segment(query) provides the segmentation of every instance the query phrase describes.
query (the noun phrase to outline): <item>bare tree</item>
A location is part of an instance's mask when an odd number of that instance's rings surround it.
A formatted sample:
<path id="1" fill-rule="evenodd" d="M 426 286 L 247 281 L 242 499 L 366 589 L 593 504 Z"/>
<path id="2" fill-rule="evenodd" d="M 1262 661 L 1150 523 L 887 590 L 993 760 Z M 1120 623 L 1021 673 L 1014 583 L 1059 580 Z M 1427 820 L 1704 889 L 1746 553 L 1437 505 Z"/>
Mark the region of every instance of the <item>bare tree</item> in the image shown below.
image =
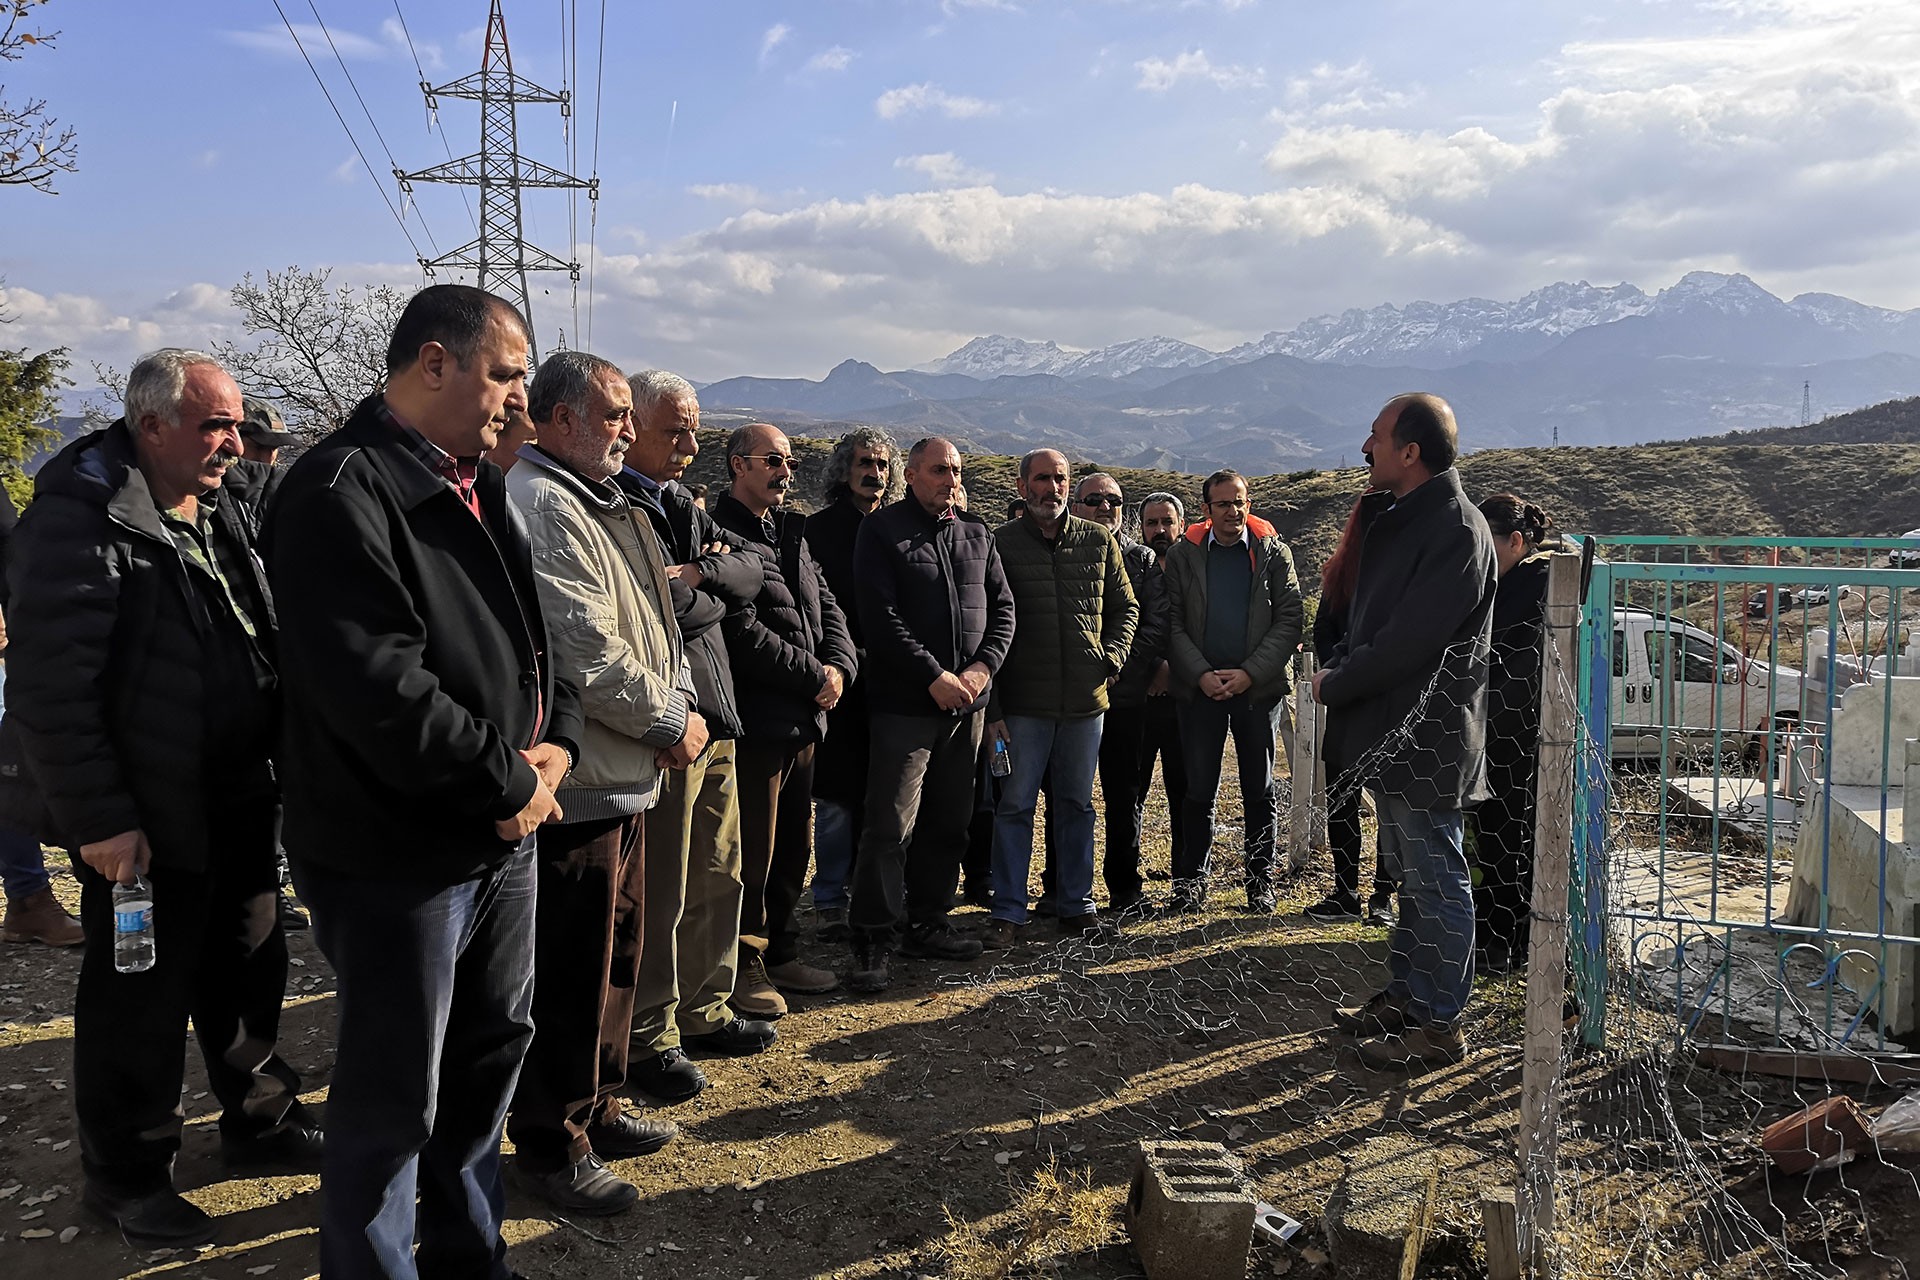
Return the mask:
<path id="1" fill-rule="evenodd" d="M 250 274 L 231 290 L 232 303 L 241 314 L 243 331 L 253 340 L 244 345 L 222 341 L 213 350 L 247 393 L 277 402 L 289 427 L 310 442 L 341 425 L 358 403 L 385 383 L 385 348 L 408 296 L 389 286 L 331 286 L 327 269 L 307 271 L 292 265 L 283 272 L 268 272 L 258 284 Z"/>
<path id="2" fill-rule="evenodd" d="M 55 174 L 76 171 L 78 146 L 75 131 L 47 113 L 47 100 L 30 98 L 15 106 L 4 97 L 4 85 L 0 85 L 0 185 L 27 186 L 48 194 L 55 194 L 53 183 Z M 59 32 L 27 31 L 21 25 L 31 11 L 49 0 L 0 0 L 0 62 L 18 61 L 29 48 L 53 47 Z"/>

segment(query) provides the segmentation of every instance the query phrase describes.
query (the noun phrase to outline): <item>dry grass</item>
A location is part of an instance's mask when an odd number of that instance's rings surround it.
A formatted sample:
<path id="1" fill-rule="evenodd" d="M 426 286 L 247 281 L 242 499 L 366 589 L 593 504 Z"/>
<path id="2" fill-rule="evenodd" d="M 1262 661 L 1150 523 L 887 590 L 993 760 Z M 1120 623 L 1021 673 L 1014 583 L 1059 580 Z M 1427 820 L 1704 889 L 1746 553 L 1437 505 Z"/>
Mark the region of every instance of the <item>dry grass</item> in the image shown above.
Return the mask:
<path id="1" fill-rule="evenodd" d="M 937 1255 L 953 1280 L 1007 1280 L 1016 1275 L 1053 1274 L 1062 1260 L 1094 1252 L 1117 1234 L 1110 1197 L 1094 1189 L 1090 1170 L 1063 1173 L 1051 1158 L 1025 1185 L 1013 1184 L 1013 1207 L 998 1219 L 973 1221 L 943 1206 L 951 1234 L 937 1246 Z"/>

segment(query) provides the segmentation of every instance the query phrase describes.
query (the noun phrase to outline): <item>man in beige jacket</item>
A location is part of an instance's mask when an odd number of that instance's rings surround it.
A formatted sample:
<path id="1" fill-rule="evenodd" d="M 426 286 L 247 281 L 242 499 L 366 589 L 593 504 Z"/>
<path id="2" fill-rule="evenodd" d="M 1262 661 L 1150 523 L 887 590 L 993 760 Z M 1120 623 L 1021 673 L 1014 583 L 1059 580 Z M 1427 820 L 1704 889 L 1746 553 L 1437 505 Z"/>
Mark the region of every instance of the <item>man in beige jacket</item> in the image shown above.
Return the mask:
<path id="1" fill-rule="evenodd" d="M 515 1181 L 565 1211 L 590 1215 L 620 1212 L 637 1201 L 637 1189 L 601 1163 L 650 1153 L 675 1136 L 673 1124 L 626 1115 L 622 1103 L 642 933 L 644 812 L 655 800 L 662 768 L 684 768 L 706 745 L 706 725 L 694 705 L 661 554 L 646 522 L 611 482 L 633 440 L 632 395 L 620 369 L 584 352 L 563 351 L 544 361 L 529 393 L 529 407 L 540 441 L 523 447 L 507 488 L 528 528 L 536 582 L 558 670 L 579 689 L 586 726 L 579 759 L 555 795 L 566 819 L 539 832 L 533 1016 L 536 1031 L 517 1090 L 507 1131 L 516 1146 Z"/>

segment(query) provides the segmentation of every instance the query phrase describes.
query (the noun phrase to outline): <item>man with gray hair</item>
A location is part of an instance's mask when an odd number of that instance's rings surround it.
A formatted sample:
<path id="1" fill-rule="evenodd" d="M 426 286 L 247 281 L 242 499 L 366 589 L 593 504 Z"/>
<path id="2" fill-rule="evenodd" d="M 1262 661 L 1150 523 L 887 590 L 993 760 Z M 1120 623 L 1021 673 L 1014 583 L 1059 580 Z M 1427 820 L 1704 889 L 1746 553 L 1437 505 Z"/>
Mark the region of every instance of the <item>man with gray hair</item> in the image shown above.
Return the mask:
<path id="1" fill-rule="evenodd" d="M 662 769 L 684 768 L 706 745 L 706 727 L 695 707 L 660 550 L 651 529 L 613 482 L 634 439 L 631 390 L 622 372 L 608 361 L 578 350 L 549 355 L 530 388 L 528 411 L 540 441 L 524 445 L 506 486 L 527 525 L 537 592 L 553 639 L 555 669 L 578 689 L 585 724 L 582 758 L 555 794 L 566 818 L 538 831 L 533 1020 L 536 1028 L 515 1093 L 507 1131 L 516 1148 L 515 1174 L 524 1188 L 566 1211 L 597 1215 L 623 1211 L 638 1200 L 638 1188 L 608 1170 L 603 1161 L 649 1154 L 674 1137 L 675 1125 L 628 1116 L 622 1106 L 641 947 L 645 857 L 642 816 L 656 798 Z"/>
<path id="2" fill-rule="evenodd" d="M 247 521 L 220 492 L 225 472 L 241 452 L 242 395 L 231 376 L 208 354 L 170 348 L 141 359 L 128 375 L 123 418 L 64 447 L 36 476 L 36 496 L 12 538 L 8 724 L 18 731 L 53 824 L 47 836 L 73 850 L 86 938 L 75 1008 L 74 1085 L 87 1207 L 139 1246 L 189 1246 L 212 1239 L 214 1221 L 173 1189 L 173 1165 L 181 1144 L 185 1033 L 191 1017 L 221 1113 L 221 1151 L 230 1164 L 310 1162 L 321 1156 L 322 1136 L 298 1104 L 299 1079 L 275 1050 L 288 964 L 285 936 L 277 922 L 274 829 L 279 794 L 269 762 L 279 704 L 274 612 Z M 149 885 L 155 962 L 142 972 L 116 966 L 116 885 Z"/>
<path id="3" fill-rule="evenodd" d="M 869 705 L 864 681 L 854 679 L 828 714 L 826 735 L 815 756 L 812 792 L 815 805 L 815 870 L 812 886 L 814 907 L 821 921 L 821 941 L 845 940 L 850 877 L 861 836 L 869 765 Z M 853 557 L 856 538 L 864 519 L 899 494 L 904 484 L 893 440 L 876 427 L 860 427 L 839 439 L 829 459 L 825 507 L 806 519 L 805 538 L 836 600 L 841 603 L 855 652 L 864 658 L 863 628 L 854 602 Z"/>

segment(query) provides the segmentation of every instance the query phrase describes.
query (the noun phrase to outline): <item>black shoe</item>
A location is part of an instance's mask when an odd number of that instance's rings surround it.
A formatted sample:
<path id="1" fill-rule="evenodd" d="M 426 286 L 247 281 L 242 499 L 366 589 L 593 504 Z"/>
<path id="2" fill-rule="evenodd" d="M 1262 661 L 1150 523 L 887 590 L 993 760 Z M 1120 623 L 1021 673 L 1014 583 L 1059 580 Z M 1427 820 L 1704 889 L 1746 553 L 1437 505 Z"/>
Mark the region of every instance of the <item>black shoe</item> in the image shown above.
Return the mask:
<path id="1" fill-rule="evenodd" d="M 985 909 L 990 909 L 992 905 L 992 896 L 990 888 L 971 884 L 963 890 L 962 899 L 964 904 L 976 906 Z"/>
<path id="2" fill-rule="evenodd" d="M 865 994 L 876 994 L 888 988 L 891 982 L 890 961 L 890 948 L 886 943 L 866 938 L 856 938 L 852 948 L 853 962 L 847 985 L 854 992 Z"/>
<path id="3" fill-rule="evenodd" d="M 277 893 L 277 914 L 280 925 L 285 931 L 301 931 L 310 929 L 310 921 L 305 911 L 295 903 L 291 896 L 283 889 Z"/>
<path id="4" fill-rule="evenodd" d="M 324 1135 L 322 1129 L 309 1118 L 296 1112 L 277 1126 L 261 1134 L 241 1137 L 222 1133 L 220 1143 L 223 1162 L 230 1167 L 280 1166 L 318 1170 L 324 1153 Z"/>
<path id="5" fill-rule="evenodd" d="M 1277 907 L 1277 895 L 1269 880 L 1262 878 L 1249 881 L 1246 887 L 1246 909 L 1250 914 L 1263 915 L 1273 915 Z"/>
<path id="6" fill-rule="evenodd" d="M 901 945 L 902 954 L 914 957 L 958 961 L 969 961 L 978 957 L 984 949 L 980 940 L 961 935 L 949 925 L 943 922 L 935 924 L 923 924 L 910 926 Z"/>
<path id="7" fill-rule="evenodd" d="M 1159 915 L 1165 909 L 1161 903 L 1147 897 L 1143 894 L 1126 901 L 1123 905 L 1110 905 L 1110 913 L 1126 921 L 1142 921 L 1149 920 Z"/>
<path id="8" fill-rule="evenodd" d="M 117 1196 L 91 1182 L 83 1189 L 82 1204 L 85 1209 L 117 1227 L 129 1246 L 182 1248 L 206 1244 L 214 1238 L 217 1226 L 211 1217 L 170 1188 L 137 1196 Z"/>
<path id="9" fill-rule="evenodd" d="M 1365 918 L 1367 923 L 1383 927 L 1392 927 L 1397 921 L 1393 896 L 1376 894 L 1368 899 Z"/>
<path id="10" fill-rule="evenodd" d="M 708 1081 L 701 1069 L 676 1046 L 629 1064 L 629 1080 L 650 1095 L 667 1103 L 683 1102 L 696 1096 L 708 1086 Z"/>
<path id="11" fill-rule="evenodd" d="M 1302 914 L 1307 918 L 1320 923 L 1336 923 L 1358 921 L 1363 918 L 1362 904 L 1357 897 L 1344 897 L 1338 894 L 1331 894 L 1320 902 L 1305 908 Z"/>
<path id="12" fill-rule="evenodd" d="M 1032 912 L 1033 916 L 1055 918 L 1059 915 L 1056 900 L 1050 896 L 1044 895 L 1033 905 Z"/>
<path id="13" fill-rule="evenodd" d="M 607 1169 L 595 1153 L 589 1153 L 578 1162 L 551 1172 L 543 1173 L 527 1167 L 518 1157 L 509 1166 L 515 1183 L 519 1188 L 571 1213 L 587 1216 L 607 1216 L 625 1211 L 638 1201 L 638 1188 Z"/>
<path id="14" fill-rule="evenodd" d="M 681 1033 L 682 1049 L 693 1049 L 729 1056 L 749 1056 L 763 1051 L 773 1044 L 778 1033 L 771 1023 L 737 1016 L 713 1031 L 692 1035 Z"/>
<path id="15" fill-rule="evenodd" d="M 627 1159 L 652 1154 L 666 1145 L 678 1135 L 678 1126 L 671 1121 L 622 1114 L 604 1123 L 588 1125 L 587 1136 L 594 1154 L 605 1160 Z"/>
<path id="16" fill-rule="evenodd" d="M 1058 923 L 1061 933 L 1065 936 L 1077 936 L 1087 941 L 1097 943 L 1109 943 L 1117 940 L 1120 935 L 1119 927 L 1111 920 L 1102 917 L 1097 913 L 1090 912 L 1079 916 L 1059 918 Z"/>
<path id="17" fill-rule="evenodd" d="M 819 921 L 817 932 L 817 940 L 822 943 L 834 943 L 847 941 L 850 936 L 846 906 L 819 908 L 817 913 Z"/>

